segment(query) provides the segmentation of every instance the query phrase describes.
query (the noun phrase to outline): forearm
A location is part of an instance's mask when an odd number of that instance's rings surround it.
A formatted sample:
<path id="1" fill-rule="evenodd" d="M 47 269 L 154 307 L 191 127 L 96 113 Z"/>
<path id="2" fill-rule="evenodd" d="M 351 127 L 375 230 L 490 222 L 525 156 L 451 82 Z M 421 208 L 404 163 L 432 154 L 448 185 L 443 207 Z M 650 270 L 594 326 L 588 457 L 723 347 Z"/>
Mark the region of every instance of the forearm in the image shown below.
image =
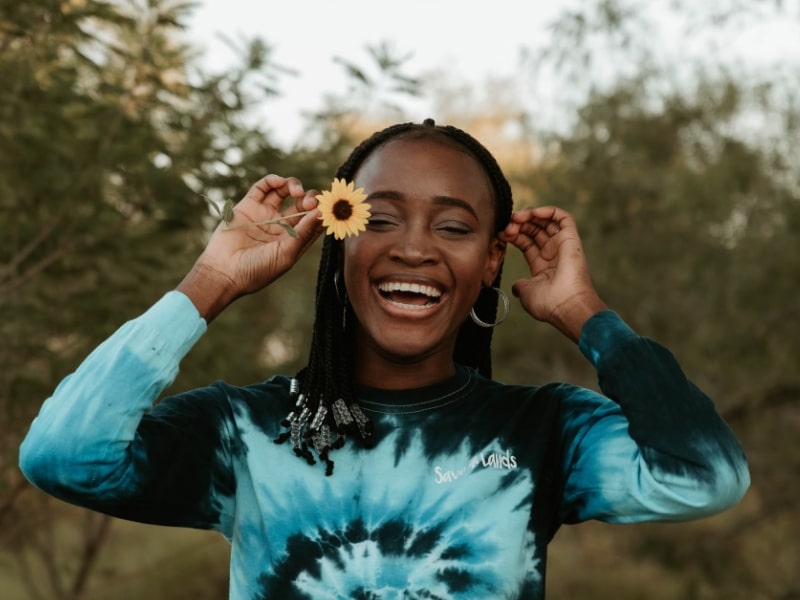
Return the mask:
<path id="1" fill-rule="evenodd" d="M 708 437 L 738 448 L 738 443 L 717 412 L 712 402 L 705 394 L 689 381 L 672 353 L 653 340 L 637 335 L 613 311 L 603 311 L 586 323 L 580 343 L 581 350 L 596 368 L 600 386 L 604 394 L 619 404 L 630 423 L 630 433 L 635 439 L 648 442 L 648 446 L 663 446 L 674 451 L 677 443 L 689 449 L 698 439 Z"/>
<path id="2" fill-rule="evenodd" d="M 749 474 L 743 450 L 706 395 L 690 382 L 671 353 L 653 341 L 636 335 L 611 310 L 598 314 L 586 323 L 580 342 L 581 349 L 597 368 L 599 383 L 604 394 L 618 404 L 625 420 L 619 423 L 613 416 L 600 419 L 583 439 L 581 448 L 577 453 L 581 478 L 592 481 L 593 473 L 599 474 L 590 486 L 608 495 L 602 502 L 611 506 L 610 513 L 620 515 L 607 520 L 670 519 L 695 518 L 720 511 L 737 503 L 749 485 Z"/>
<path id="3" fill-rule="evenodd" d="M 75 372 L 66 378 L 42 407 L 20 448 L 20 468 L 33 483 L 51 493 L 70 486 L 77 493 L 101 495 L 105 492 L 104 486 L 114 486 L 115 473 L 124 470 L 128 446 L 135 437 L 140 420 L 164 388 L 172 382 L 177 373 L 179 362 L 205 330 L 205 324 L 184 295 L 173 292 L 166 296 L 143 316 L 126 324 L 90 354 Z"/>

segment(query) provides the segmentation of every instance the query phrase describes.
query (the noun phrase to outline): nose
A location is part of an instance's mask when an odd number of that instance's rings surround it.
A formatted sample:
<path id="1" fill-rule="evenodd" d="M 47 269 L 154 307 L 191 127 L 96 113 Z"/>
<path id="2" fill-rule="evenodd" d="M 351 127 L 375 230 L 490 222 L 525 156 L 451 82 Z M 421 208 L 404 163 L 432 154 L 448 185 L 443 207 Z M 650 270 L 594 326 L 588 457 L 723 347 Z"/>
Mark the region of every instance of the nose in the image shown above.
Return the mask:
<path id="1" fill-rule="evenodd" d="M 439 255 L 434 237 L 424 224 L 410 224 L 398 232 L 397 238 L 389 250 L 389 255 L 393 260 L 397 260 L 413 266 L 436 263 Z"/>

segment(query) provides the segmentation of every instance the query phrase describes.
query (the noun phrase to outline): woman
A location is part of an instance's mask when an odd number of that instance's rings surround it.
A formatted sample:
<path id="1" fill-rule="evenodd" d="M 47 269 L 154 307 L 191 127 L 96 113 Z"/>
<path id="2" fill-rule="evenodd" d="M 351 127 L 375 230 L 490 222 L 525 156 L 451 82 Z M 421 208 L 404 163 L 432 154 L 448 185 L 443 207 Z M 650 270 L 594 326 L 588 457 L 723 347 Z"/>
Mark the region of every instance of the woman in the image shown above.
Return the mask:
<path id="1" fill-rule="evenodd" d="M 689 381 L 667 349 L 634 333 L 598 296 L 591 283 L 575 222 L 556 206 L 512 211 L 511 191 L 494 158 L 463 130 L 426 123 L 391 126 L 362 143 L 336 174 L 351 183 L 346 201 L 324 215 L 331 229 L 357 233 L 358 187 L 366 193 L 370 214 L 365 232 L 340 240 L 325 235 L 317 286 L 316 317 L 309 364 L 294 378 L 280 376 L 243 388 L 219 382 L 153 403 L 175 376 L 179 363 L 211 321 L 235 299 L 272 284 L 297 261 L 323 230 L 315 191 L 305 191 L 297 179 L 269 175 L 256 184 L 236 207 L 230 227 L 221 226 L 184 280 L 142 316 L 128 323 L 94 351 L 45 403 L 21 448 L 21 469 L 34 484 L 63 500 L 136 521 L 218 530 L 231 541 L 230 598 L 543 598 L 547 545 L 561 524 L 594 519 L 616 522 L 691 520 L 718 512 L 738 503 L 750 483 L 743 451 L 706 396 Z M 522 251 L 532 275 L 511 287 L 525 311 L 571 338 L 597 370 L 603 395 L 564 383 L 512 387 L 491 379 L 490 329 L 508 312 L 504 301 L 497 316 L 501 268 L 507 248 Z M 303 215 L 287 217 L 297 237 L 273 223 L 288 196 Z"/>

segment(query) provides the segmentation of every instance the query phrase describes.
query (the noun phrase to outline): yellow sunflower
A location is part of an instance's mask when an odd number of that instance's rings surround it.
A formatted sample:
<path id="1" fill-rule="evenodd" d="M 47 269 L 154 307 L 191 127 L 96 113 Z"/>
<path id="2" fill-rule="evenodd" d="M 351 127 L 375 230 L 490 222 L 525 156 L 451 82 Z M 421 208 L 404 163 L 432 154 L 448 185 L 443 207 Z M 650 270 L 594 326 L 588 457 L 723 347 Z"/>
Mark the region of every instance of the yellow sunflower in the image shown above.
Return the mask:
<path id="1" fill-rule="evenodd" d="M 336 239 L 343 239 L 350 235 L 358 235 L 360 231 L 364 231 L 370 215 L 370 205 L 364 202 L 367 196 L 361 188 L 355 189 L 353 182 L 347 183 L 345 179 L 334 178 L 331 189 L 324 191 L 315 197 L 319 202 L 320 218 L 327 229 L 327 234 L 333 234 Z"/>

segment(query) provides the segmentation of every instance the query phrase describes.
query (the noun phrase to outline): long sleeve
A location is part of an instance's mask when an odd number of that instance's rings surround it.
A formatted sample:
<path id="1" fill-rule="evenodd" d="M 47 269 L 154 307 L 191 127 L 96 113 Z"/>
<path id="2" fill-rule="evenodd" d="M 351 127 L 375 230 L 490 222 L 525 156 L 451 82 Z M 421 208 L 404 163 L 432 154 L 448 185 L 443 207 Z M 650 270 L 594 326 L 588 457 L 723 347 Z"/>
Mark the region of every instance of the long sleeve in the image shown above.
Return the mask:
<path id="1" fill-rule="evenodd" d="M 175 378 L 182 358 L 205 332 L 206 324 L 187 297 L 177 292 L 170 292 L 140 317 L 125 324 L 90 354 L 74 373 L 65 378 L 42 407 L 20 448 L 20 468 L 28 479 L 39 488 L 63 500 L 119 516 L 145 521 L 201 527 L 218 527 L 221 507 L 209 506 L 209 489 L 214 483 L 204 474 L 214 457 L 210 455 L 219 445 L 219 433 L 204 419 L 196 418 L 196 427 L 183 427 L 177 434 L 149 435 L 150 440 L 164 439 L 164 447 L 144 443 L 141 432 L 167 426 L 160 419 L 150 419 L 149 413 L 157 397 Z M 199 394 L 197 412 L 203 414 L 202 398 Z"/>
<path id="2" fill-rule="evenodd" d="M 594 518 L 612 522 L 631 522 L 649 520 L 688 520 L 717 513 L 737 503 L 750 485 L 749 473 L 743 450 L 706 395 L 688 380 L 672 354 L 654 341 L 637 335 L 612 311 L 604 311 L 590 319 L 584 327 L 579 344 L 581 350 L 597 370 L 599 384 L 603 394 L 614 402 L 598 402 L 588 390 L 573 390 L 565 420 L 572 441 L 565 453 L 567 477 L 562 510 L 566 523 Z"/>

